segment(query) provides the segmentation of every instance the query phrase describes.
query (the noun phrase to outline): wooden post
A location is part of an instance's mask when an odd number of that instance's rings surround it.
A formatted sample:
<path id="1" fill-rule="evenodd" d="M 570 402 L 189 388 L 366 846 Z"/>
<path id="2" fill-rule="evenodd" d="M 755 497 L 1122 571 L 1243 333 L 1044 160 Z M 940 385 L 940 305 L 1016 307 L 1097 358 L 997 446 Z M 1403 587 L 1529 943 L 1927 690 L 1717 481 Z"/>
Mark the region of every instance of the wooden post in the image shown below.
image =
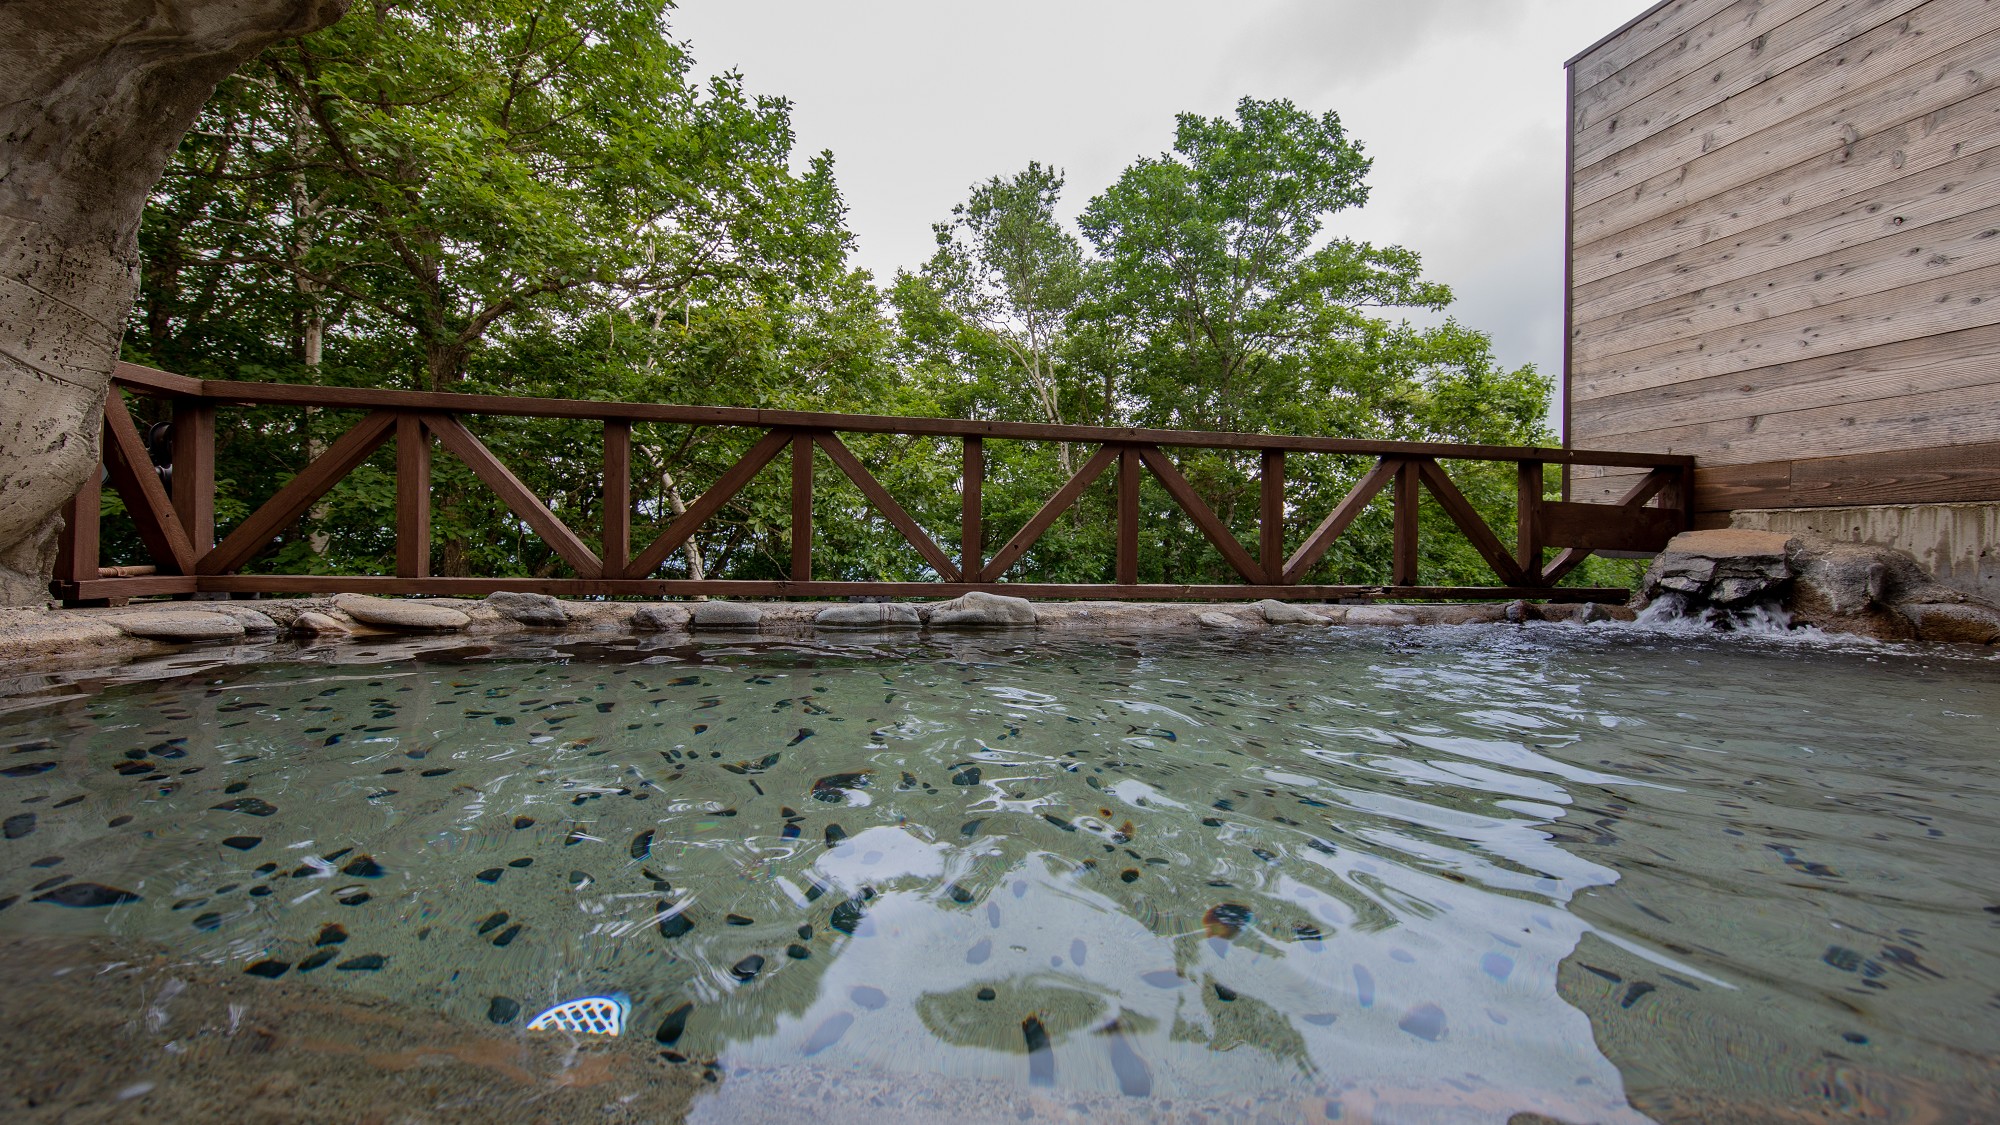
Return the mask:
<path id="1" fill-rule="evenodd" d="M 65 526 L 58 539 L 58 556 L 55 569 L 56 584 L 94 581 L 100 578 L 100 512 L 103 471 L 101 466 L 93 466 L 86 479 L 64 507 Z M 65 605 L 105 604 L 101 602 L 66 598 Z"/>
<path id="2" fill-rule="evenodd" d="M 630 555 L 631 490 L 630 474 L 631 422 L 621 419 L 605 419 L 604 424 L 601 553 L 605 579 L 625 578 Z"/>
<path id="3" fill-rule="evenodd" d="M 196 399 L 178 398 L 173 401 L 172 428 L 172 505 L 198 556 L 215 546 L 214 493 L 215 447 L 214 443 L 215 405 Z"/>
<path id="4" fill-rule="evenodd" d="M 1135 585 L 1138 580 L 1138 529 L 1141 474 L 1142 468 L 1137 447 L 1124 446 L 1119 449 L 1116 564 L 1116 582 L 1122 585 Z"/>
<path id="5" fill-rule="evenodd" d="M 1409 458 L 1399 464 L 1395 477 L 1394 492 L 1392 586 L 1414 586 L 1418 583 L 1419 560 L 1419 512 L 1418 507 L 1421 490 L 1419 461 Z"/>
<path id="6" fill-rule="evenodd" d="M 962 513 L 960 568 L 962 581 L 977 582 L 984 565 L 982 521 L 982 495 L 984 468 L 983 438 L 972 436 L 963 440 Z"/>
<path id="7" fill-rule="evenodd" d="M 812 574 L 812 550 L 813 528 L 812 519 L 814 454 L 815 444 L 811 434 L 801 431 L 793 435 L 791 454 L 791 579 L 795 582 L 810 582 Z"/>
<path id="8" fill-rule="evenodd" d="M 430 577 L 431 535 L 431 455 L 430 436 L 417 413 L 401 413 L 396 416 L 397 576 L 403 578 Z"/>
<path id="9" fill-rule="evenodd" d="M 1523 461 L 1517 464 L 1517 563 L 1523 571 L 1527 584 L 1540 585 L 1543 571 L 1543 546 L 1540 540 L 1540 517 L 1544 494 L 1544 467 L 1541 462 Z"/>
<path id="10" fill-rule="evenodd" d="M 1260 560 L 1267 582 L 1274 585 L 1284 584 L 1285 557 L 1284 544 L 1285 453 L 1281 450 L 1263 450 L 1261 461 L 1260 492 Z"/>

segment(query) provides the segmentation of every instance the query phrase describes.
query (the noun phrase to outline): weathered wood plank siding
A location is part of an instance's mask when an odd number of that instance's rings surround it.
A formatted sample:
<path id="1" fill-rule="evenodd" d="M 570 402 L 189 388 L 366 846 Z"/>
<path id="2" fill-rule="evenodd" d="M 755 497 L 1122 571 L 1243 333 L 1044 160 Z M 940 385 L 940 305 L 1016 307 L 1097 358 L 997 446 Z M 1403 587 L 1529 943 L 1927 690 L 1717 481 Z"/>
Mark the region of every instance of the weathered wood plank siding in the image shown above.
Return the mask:
<path id="1" fill-rule="evenodd" d="M 2000 501 L 2000 0 L 1669 0 L 1572 60 L 1566 439 L 1579 446 L 1694 455 L 1699 462 L 1696 508 L 1712 514 L 1747 508 Z M 1570 485 L 1575 499 L 1606 499 L 1630 485 L 1628 471 L 1577 470 Z"/>

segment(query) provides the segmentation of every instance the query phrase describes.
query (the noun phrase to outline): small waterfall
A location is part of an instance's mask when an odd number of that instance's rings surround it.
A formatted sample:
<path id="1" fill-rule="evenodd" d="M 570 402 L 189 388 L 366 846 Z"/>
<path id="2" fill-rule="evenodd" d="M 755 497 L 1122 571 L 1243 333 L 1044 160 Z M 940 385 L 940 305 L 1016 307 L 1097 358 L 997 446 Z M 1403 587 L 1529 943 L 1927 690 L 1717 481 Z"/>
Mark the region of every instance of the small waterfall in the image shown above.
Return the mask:
<path id="1" fill-rule="evenodd" d="M 1640 628 L 1682 632 L 1721 632 L 1768 636 L 1795 636 L 1814 631 L 1810 626 L 1795 625 L 1789 612 L 1775 596 L 1723 607 L 1676 592 L 1664 592 L 1641 610 L 1634 624 Z"/>

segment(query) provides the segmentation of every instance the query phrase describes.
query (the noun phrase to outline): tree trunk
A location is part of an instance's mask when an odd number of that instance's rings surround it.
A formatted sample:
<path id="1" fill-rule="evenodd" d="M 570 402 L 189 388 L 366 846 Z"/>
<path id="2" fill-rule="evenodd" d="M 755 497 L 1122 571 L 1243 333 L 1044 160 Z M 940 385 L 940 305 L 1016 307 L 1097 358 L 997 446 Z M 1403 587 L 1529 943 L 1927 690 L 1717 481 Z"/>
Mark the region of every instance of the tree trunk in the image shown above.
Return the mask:
<path id="1" fill-rule="evenodd" d="M 45 603 L 63 504 L 98 463 L 101 409 L 138 284 L 137 230 L 149 195 L 174 150 L 219 81 L 271 42 L 316 31 L 343 16 L 349 0 L 18 0 L 0 5 L 0 606 Z"/>

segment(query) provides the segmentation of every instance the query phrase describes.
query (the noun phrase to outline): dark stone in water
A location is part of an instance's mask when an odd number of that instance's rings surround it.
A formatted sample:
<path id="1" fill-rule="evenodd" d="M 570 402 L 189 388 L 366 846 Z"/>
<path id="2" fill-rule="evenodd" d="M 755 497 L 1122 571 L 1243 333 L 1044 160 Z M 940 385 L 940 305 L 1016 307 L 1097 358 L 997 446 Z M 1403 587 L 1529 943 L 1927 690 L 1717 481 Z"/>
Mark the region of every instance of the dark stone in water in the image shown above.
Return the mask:
<path id="1" fill-rule="evenodd" d="M 252 888 L 248 893 L 251 897 L 264 897 L 269 896 L 272 892 L 268 886 L 260 885 Z"/>
<path id="2" fill-rule="evenodd" d="M 221 841 L 223 845 L 241 851 L 247 851 L 255 848 L 262 843 L 262 837 L 246 836 L 231 836 L 225 838 Z"/>
<path id="3" fill-rule="evenodd" d="M 369 856 L 364 854 L 356 857 L 340 869 L 342 873 L 349 876 L 363 878 L 380 878 L 387 872 Z"/>
<path id="4" fill-rule="evenodd" d="M 64 861 L 62 856 L 45 856 L 34 861 L 28 866 L 38 869 L 48 869 L 59 865 Z"/>
<path id="5" fill-rule="evenodd" d="M 657 1042 L 665 1046 L 671 1046 L 677 1043 L 682 1036 L 693 1007 L 692 1002 L 684 1002 L 669 1012 L 660 1024 L 655 1036 Z"/>
<path id="6" fill-rule="evenodd" d="M 1232 939 L 1253 920 L 1253 915 L 1249 908 L 1238 904 L 1225 902 L 1209 909 L 1203 917 L 1204 928 L 1209 937 Z"/>
<path id="7" fill-rule="evenodd" d="M 29 763 L 0 769 L 0 775 L 9 778 L 22 778 L 36 775 L 54 769 L 57 764 L 54 760 L 36 763 Z"/>
<path id="8" fill-rule="evenodd" d="M 951 784 L 958 786 L 972 786 L 981 783 L 982 771 L 977 766 L 969 766 L 951 776 Z"/>
<path id="9" fill-rule="evenodd" d="M 762 969 L 765 964 L 765 958 L 756 954 L 752 954 L 742 959 L 731 967 L 730 973 L 740 981 L 747 982 L 754 978 Z"/>
<path id="10" fill-rule="evenodd" d="M 338 945 L 344 943 L 348 937 L 347 931 L 339 924 L 328 923 L 324 925 L 317 936 L 314 945 L 319 946 Z"/>
<path id="11" fill-rule="evenodd" d="M 474 876 L 477 880 L 489 884 L 497 883 L 504 873 L 502 868 L 489 868 L 479 872 Z"/>
<path id="12" fill-rule="evenodd" d="M 572 891 L 580 891 L 594 882 L 594 878 L 586 872 L 573 869 L 569 874 L 569 883 Z"/>
<path id="13" fill-rule="evenodd" d="M 828 924 L 834 929 L 852 936 L 861 925 L 864 919 L 864 909 L 860 899 L 850 899 L 835 907 Z"/>
<path id="14" fill-rule="evenodd" d="M 378 954 L 363 955 L 341 962 L 335 966 L 337 971 L 374 971 L 382 969 L 386 963 L 386 957 Z"/>
<path id="15" fill-rule="evenodd" d="M 635 860 L 643 860 L 649 857 L 655 834 L 651 829 L 637 834 L 630 845 L 630 855 Z"/>
<path id="16" fill-rule="evenodd" d="M 320 949 L 299 962 L 296 968 L 301 973 L 314 970 L 324 965 L 337 956 L 337 951 L 333 949 Z"/>
<path id="17" fill-rule="evenodd" d="M 1031 1085 L 1044 1087 L 1053 1086 L 1055 1081 L 1055 1066 L 1049 1037 L 1037 1016 L 1031 1015 L 1022 1021 L 1021 1026 L 1029 1056 L 1029 1072 Z"/>
<path id="18" fill-rule="evenodd" d="M 1435 1042 L 1447 1035 L 1446 1015 L 1442 1008 L 1435 1004 L 1425 1003 L 1412 1008 L 1398 1023 L 1398 1027 L 1405 1032 L 1423 1040 Z"/>
<path id="19" fill-rule="evenodd" d="M 864 771 L 824 776 L 814 781 L 810 794 L 814 800 L 831 803 L 844 803 L 845 799 L 844 790 L 866 787 L 867 775 Z"/>
<path id="20" fill-rule="evenodd" d="M 983 1001 L 991 1001 L 996 999 L 997 993 L 990 987 L 981 987 L 975 994 L 978 1000 Z"/>
<path id="21" fill-rule="evenodd" d="M 808 1057 L 814 1056 L 837 1043 L 855 1021 L 854 1014 L 847 1012 L 838 1012 L 824 1020 L 812 1033 L 801 1047 L 801 1054 Z"/>
<path id="22" fill-rule="evenodd" d="M 4 837 L 9 840 L 20 839 L 34 832 L 37 824 L 37 814 L 30 812 L 7 817 L 0 825 L 0 833 L 4 833 Z"/>
<path id="23" fill-rule="evenodd" d="M 962 824 L 960 830 L 961 835 L 969 839 L 975 837 L 979 831 L 983 821 L 982 819 L 975 819 Z"/>
<path id="24" fill-rule="evenodd" d="M 191 923 L 194 928 L 202 932 L 211 932 L 219 928 L 222 919 L 220 914 L 213 912 L 206 912 L 195 917 Z"/>
<path id="25" fill-rule="evenodd" d="M 813 930 L 811 924 L 801 924 L 796 931 L 800 940 L 805 941 L 811 940 L 813 936 Z"/>
<path id="26" fill-rule="evenodd" d="M 1075 825 L 1066 819 L 1045 813 L 1041 817 L 1053 825 L 1066 832 L 1072 832 L 1076 831 Z"/>
<path id="27" fill-rule="evenodd" d="M 658 928 L 662 938 L 672 939 L 681 937 L 692 931 L 694 925 L 686 910 L 659 919 Z M 657 911 L 663 914 L 674 909 L 675 903 L 662 900 L 657 904 Z"/>
<path id="28" fill-rule="evenodd" d="M 371 900 L 372 896 L 367 892 L 355 887 L 336 892 L 336 900 L 343 905 L 353 907 L 361 905 Z"/>
<path id="29" fill-rule="evenodd" d="M 725 924 L 732 926 L 748 926 L 754 924 L 754 920 L 745 916 L 733 913 L 730 913 L 725 916 Z"/>
<path id="30" fill-rule="evenodd" d="M 91 908 L 106 907 L 141 901 L 143 897 L 129 891 L 96 883 L 84 882 L 68 884 L 35 896 L 32 901 L 73 908 Z"/>
<path id="31" fill-rule="evenodd" d="M 974 901 L 974 893 L 969 889 L 955 882 L 948 885 L 946 889 L 949 897 L 955 902 L 962 904 L 969 904 Z"/>
<path id="32" fill-rule="evenodd" d="M 454 771 L 452 767 L 437 767 L 423 770 L 418 776 L 426 778 L 437 777 L 447 775 Z"/>
<path id="33" fill-rule="evenodd" d="M 229 784 L 223 789 L 224 793 L 229 794 L 240 793 L 248 788 L 248 782 L 238 781 Z"/>
<path id="34" fill-rule="evenodd" d="M 1140 872 L 1136 869 L 1128 868 L 1121 871 L 1119 876 L 1122 882 L 1129 883 L 1135 882 L 1140 876 Z"/>
<path id="35" fill-rule="evenodd" d="M 825 830 L 824 837 L 826 846 L 830 848 L 836 847 L 839 843 L 847 838 L 847 832 L 839 824 L 829 824 Z"/>
<path id="36" fill-rule="evenodd" d="M 29 889 L 31 893 L 44 891 L 68 882 L 74 877 L 70 875 L 63 874 L 38 882 Z"/>
<path id="37" fill-rule="evenodd" d="M 508 913 L 503 911 L 493 913 L 479 923 L 476 929 L 476 934 L 483 935 L 506 924 L 510 917 Z"/>
<path id="38" fill-rule="evenodd" d="M 535 823 L 534 818 L 526 816 L 516 816 L 513 821 L 513 829 L 520 830 L 532 827 Z"/>
<path id="39" fill-rule="evenodd" d="M 120 827 L 132 821 L 133 817 L 129 815 L 122 814 L 113 818 L 107 822 L 107 827 L 113 828 Z"/>
<path id="40" fill-rule="evenodd" d="M 1218 982 L 1213 985 L 1218 999 L 1224 1002 L 1233 1002 L 1237 999 L 1239 994 L 1234 990 Z"/>
<path id="41" fill-rule="evenodd" d="M 785 952 L 788 958 L 796 960 L 805 960 L 811 958 L 811 951 L 806 947 L 796 943 L 787 945 Z"/>
<path id="42" fill-rule="evenodd" d="M 238 812 L 257 817 L 267 817 L 273 815 L 278 811 L 277 807 L 257 798 L 240 798 L 211 807 L 216 810 Z"/>
<path id="43" fill-rule="evenodd" d="M 518 1016 L 521 1009 L 519 1002 L 511 998 L 503 996 L 496 996 L 491 998 L 487 1012 L 487 1019 L 497 1025 L 504 1025 L 513 1022 Z"/>
<path id="44" fill-rule="evenodd" d="M 532 857 L 523 857 L 508 862 L 508 866 L 519 869 L 532 866 L 534 861 Z"/>
<path id="45" fill-rule="evenodd" d="M 0 896 L 0 910 L 4 910 L 18 901 L 19 896 L 10 894 L 4 896 Z"/>
<path id="46" fill-rule="evenodd" d="M 511 944 L 524 928 L 521 924 L 514 924 L 503 930 L 492 939 L 492 944 L 497 948 L 505 948 Z"/>
<path id="47" fill-rule="evenodd" d="M 796 839 L 802 834 L 797 824 L 791 823 L 787 823 L 782 826 L 781 833 L 781 838 L 786 839 Z"/>
<path id="48" fill-rule="evenodd" d="M 252 964 L 244 970 L 246 974 L 253 975 L 269 979 L 275 979 L 285 974 L 291 967 L 287 962 L 274 960 L 264 960 Z"/>
<path id="49" fill-rule="evenodd" d="M 850 998 L 861 1007 L 870 1011 L 879 1010 L 889 1002 L 886 994 L 878 988 L 863 985 L 857 986 L 850 991 Z"/>

